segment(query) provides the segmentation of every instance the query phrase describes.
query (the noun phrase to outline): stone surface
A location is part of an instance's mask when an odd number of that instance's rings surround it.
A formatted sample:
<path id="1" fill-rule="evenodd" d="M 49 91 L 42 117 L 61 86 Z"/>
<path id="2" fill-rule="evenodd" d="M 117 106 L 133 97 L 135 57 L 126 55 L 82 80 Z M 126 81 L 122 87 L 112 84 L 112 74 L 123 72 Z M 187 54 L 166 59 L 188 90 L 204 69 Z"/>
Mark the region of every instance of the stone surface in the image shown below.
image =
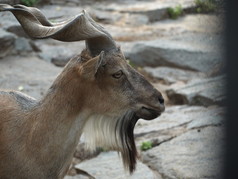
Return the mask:
<path id="1" fill-rule="evenodd" d="M 204 116 L 196 116 L 196 119 L 192 120 L 187 126 L 188 129 L 200 128 L 208 126 L 216 126 L 225 125 L 225 121 L 226 109 L 221 107 L 214 106 L 210 106 L 212 107 L 206 108 L 206 112 L 203 112 L 202 109 L 200 113 Z"/>
<path id="2" fill-rule="evenodd" d="M 162 67 L 153 68 L 151 67 L 145 67 L 144 70 L 153 77 L 159 80 L 164 82 L 166 84 L 170 84 L 175 83 L 178 81 L 188 82 L 189 81 L 195 78 L 201 78 L 205 76 L 203 73 L 200 73 L 192 71 L 177 69 L 178 68 Z"/>
<path id="3" fill-rule="evenodd" d="M 63 19 L 77 15 L 81 13 L 83 9 L 82 7 L 78 6 L 71 7 L 67 6 L 51 5 L 45 5 L 44 8 L 41 8 L 42 13 L 49 19 L 54 23 L 55 22 L 61 21 Z"/>
<path id="4" fill-rule="evenodd" d="M 217 104 L 224 104 L 225 98 L 225 79 L 226 79 L 224 75 L 223 75 L 215 77 L 195 80 L 194 80 L 185 85 L 185 86 L 177 88 L 169 89 L 166 92 L 169 99 L 172 104 L 183 104 L 198 105 L 202 105 L 207 106 Z"/>
<path id="5" fill-rule="evenodd" d="M 7 32 L 0 28 L 0 45 L 1 43 L 0 48 L 0 58 L 2 58 L 8 55 L 8 54 L 12 54 L 11 53 L 14 48 L 14 43 L 16 39 L 16 36 L 14 34 Z"/>
<path id="6" fill-rule="evenodd" d="M 86 171 L 97 179 L 112 179 L 110 178 L 119 179 L 150 179 L 154 177 L 152 170 L 151 170 L 145 165 L 138 161 L 137 166 L 137 168 L 134 174 L 130 176 L 129 174 L 125 172 L 123 167 L 122 165 L 122 161 L 119 157 L 117 152 L 106 152 L 102 153 L 96 158 L 89 160 L 86 161 L 75 166 L 78 168 Z"/>
<path id="7" fill-rule="evenodd" d="M 28 39 L 22 37 L 18 37 L 15 41 L 14 46 L 15 44 L 15 50 L 19 53 L 28 53 L 34 50 L 32 48 L 30 42 Z"/>
<path id="8" fill-rule="evenodd" d="M 111 3 L 105 6 L 104 4 L 102 5 L 99 4 L 96 8 L 101 9 L 99 10 L 114 11 L 118 11 L 122 13 L 126 13 L 137 14 L 146 15 L 149 19 L 151 22 L 161 20 L 169 17 L 168 16 L 167 8 L 172 7 L 179 5 L 184 9 L 186 9 L 194 7 L 194 1 L 192 0 L 180 0 L 174 1 L 176 0 L 159 1 L 157 0 L 156 2 L 152 1 L 140 1 L 135 3 L 135 1 L 124 1 L 122 4 L 120 1 L 120 4 L 116 3 Z"/>
<path id="9" fill-rule="evenodd" d="M 135 65 L 142 66 L 150 66 L 154 67 L 159 66 L 165 66 L 174 67 L 182 69 L 193 70 L 204 72 L 207 72 L 213 69 L 214 66 L 222 62 L 222 56 L 218 50 L 210 47 L 202 42 L 201 43 L 200 38 L 209 38 L 208 36 L 206 37 L 203 35 L 199 36 L 198 34 L 196 35 L 191 35 L 188 40 L 182 36 L 178 37 L 177 36 L 177 40 L 173 39 L 161 39 L 150 41 L 136 42 L 130 51 L 126 51 L 126 55 Z M 190 38 L 194 38 L 194 42 L 190 41 L 189 42 Z"/>
<path id="10" fill-rule="evenodd" d="M 120 20 L 122 17 L 122 15 L 118 12 L 112 12 L 102 11 L 95 9 L 90 8 L 90 10 L 88 10 L 88 11 L 94 20 L 97 22 L 105 24 L 113 24 Z"/>
<path id="11" fill-rule="evenodd" d="M 203 44 L 209 49 L 221 46 L 216 42 L 214 46 L 214 36 L 219 42 L 219 37 L 221 38 L 223 37 L 222 32 L 223 28 L 222 24 L 222 16 L 215 15 L 209 14 L 190 14 L 180 17 L 176 20 L 167 19 L 162 21 L 158 21 L 154 23 L 148 23 L 148 20 L 145 19 L 146 16 L 138 14 L 126 14 L 117 22 L 112 25 L 104 25 L 117 41 L 123 42 L 142 41 L 149 40 L 162 39 L 166 38 L 168 40 L 170 39 L 176 41 L 182 40 L 183 41 L 187 41 L 194 45 L 199 45 Z M 123 43 L 122 48 L 125 47 Z M 198 35 L 198 37 L 195 36 Z"/>
<path id="12" fill-rule="evenodd" d="M 69 59 L 75 55 L 79 54 L 85 47 L 85 45 L 83 41 L 79 42 L 70 42 L 72 43 L 62 42 L 56 41 L 52 39 L 46 39 L 48 40 L 43 40 L 35 41 L 35 43 L 39 49 L 40 51 L 40 53 L 38 54 L 40 58 L 48 62 L 52 62 L 58 66 L 64 66 L 69 60 Z"/>
<path id="13" fill-rule="evenodd" d="M 192 130 L 185 133 L 148 151 L 144 153 L 144 158 L 143 156 L 144 163 L 148 164 L 152 169 L 157 171 L 165 178 L 175 179 L 180 178 L 189 178 L 193 179 L 202 178 L 221 178 L 221 169 L 223 161 L 223 157 L 222 155 L 224 151 L 224 143 L 221 141 L 224 141 L 224 129 L 219 127 L 208 127 L 198 130 Z"/>
<path id="14" fill-rule="evenodd" d="M 55 66 L 49 63 L 43 61 L 35 57 L 28 58 L 24 57 L 15 57 L 9 56 L 0 61 L 0 88 L 3 89 L 8 89 L 19 90 L 33 97 L 38 99 L 42 97 L 51 85 L 54 80 L 58 74 L 62 69 Z"/>
<path id="15" fill-rule="evenodd" d="M 12 33 L 18 36 L 19 37 L 29 38 L 29 36 L 28 36 L 20 25 L 21 24 L 16 24 L 18 25 L 11 25 L 8 29 L 7 27 L 7 31 Z M 5 24 L 4 25 L 5 27 Z"/>
<path id="16" fill-rule="evenodd" d="M 184 105 L 182 106 L 175 106 L 167 107 L 165 112 L 159 117 L 151 121 L 139 120 L 135 128 L 134 132 L 136 139 L 137 146 L 140 146 L 142 142 L 147 140 L 154 141 L 156 140 L 156 143 L 161 143 L 179 135 L 191 129 L 204 127 L 210 125 L 214 126 L 223 125 L 225 122 L 224 118 L 225 114 L 224 108 L 217 106 L 212 106 L 207 108 L 202 106 L 190 106 Z"/>
<path id="17" fill-rule="evenodd" d="M 21 25 L 19 23 L 11 12 L 5 11 L 7 12 L 1 12 L 0 15 L 1 20 L 0 23 L 0 27 L 1 27 L 5 30 L 7 30 L 13 26 L 14 27 Z"/>

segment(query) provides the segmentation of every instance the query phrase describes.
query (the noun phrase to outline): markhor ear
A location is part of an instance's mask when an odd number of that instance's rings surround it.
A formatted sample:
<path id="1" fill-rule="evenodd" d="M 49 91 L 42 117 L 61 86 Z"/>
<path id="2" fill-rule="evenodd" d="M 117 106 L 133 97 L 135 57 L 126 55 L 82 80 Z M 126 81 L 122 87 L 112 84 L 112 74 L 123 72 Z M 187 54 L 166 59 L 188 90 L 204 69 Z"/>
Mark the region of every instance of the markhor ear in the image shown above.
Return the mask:
<path id="1" fill-rule="evenodd" d="M 83 64 L 82 68 L 81 69 L 81 74 L 86 78 L 90 80 L 94 80 L 99 68 L 106 65 L 105 60 L 105 55 L 104 51 L 102 51 L 99 56 L 93 57 L 95 58 L 90 59 L 84 63 Z"/>
<path id="2" fill-rule="evenodd" d="M 105 58 L 105 52 L 103 51 L 101 51 L 100 55 L 99 53 L 99 58 L 95 67 L 95 76 L 97 74 L 98 70 L 101 66 L 105 66 L 106 65 Z"/>

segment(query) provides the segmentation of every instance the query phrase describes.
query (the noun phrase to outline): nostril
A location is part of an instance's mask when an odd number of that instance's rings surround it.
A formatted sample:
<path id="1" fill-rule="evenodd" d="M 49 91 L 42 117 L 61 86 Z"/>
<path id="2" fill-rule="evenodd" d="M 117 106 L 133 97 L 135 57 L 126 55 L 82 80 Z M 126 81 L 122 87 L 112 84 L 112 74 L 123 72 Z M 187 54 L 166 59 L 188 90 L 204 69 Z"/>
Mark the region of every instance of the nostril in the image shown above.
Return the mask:
<path id="1" fill-rule="evenodd" d="M 158 98 L 158 99 L 160 103 L 160 104 L 164 104 L 164 98 L 162 96 Z"/>

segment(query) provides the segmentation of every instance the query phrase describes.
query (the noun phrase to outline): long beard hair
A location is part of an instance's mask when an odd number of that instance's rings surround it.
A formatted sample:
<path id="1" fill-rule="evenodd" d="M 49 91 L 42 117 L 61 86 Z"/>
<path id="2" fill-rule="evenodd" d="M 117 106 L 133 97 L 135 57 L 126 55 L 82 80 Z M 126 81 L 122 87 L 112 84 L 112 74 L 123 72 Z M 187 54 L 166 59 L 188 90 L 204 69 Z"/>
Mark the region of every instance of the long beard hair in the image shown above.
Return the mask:
<path id="1" fill-rule="evenodd" d="M 83 131 L 86 143 L 89 150 L 94 151 L 98 147 L 108 150 L 115 150 L 121 153 L 121 155 L 123 162 L 124 168 L 131 173 L 135 170 L 137 157 L 138 157 L 133 133 L 135 125 L 139 118 L 135 114 L 135 113 L 131 111 L 127 111 L 125 114 L 120 117 L 111 117 L 99 115 L 94 115 L 89 118 L 84 126 Z"/>

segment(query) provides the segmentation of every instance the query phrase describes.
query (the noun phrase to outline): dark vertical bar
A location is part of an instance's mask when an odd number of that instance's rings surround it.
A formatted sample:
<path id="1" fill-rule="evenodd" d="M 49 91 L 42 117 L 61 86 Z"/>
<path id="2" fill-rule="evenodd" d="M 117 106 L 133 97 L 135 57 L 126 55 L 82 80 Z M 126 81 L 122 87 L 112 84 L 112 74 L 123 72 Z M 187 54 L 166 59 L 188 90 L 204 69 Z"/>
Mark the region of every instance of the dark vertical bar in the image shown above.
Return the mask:
<path id="1" fill-rule="evenodd" d="M 238 19 L 237 21 L 238 15 L 238 4 L 237 0 L 226 0 L 226 19 L 225 23 L 226 27 L 226 35 L 225 39 L 226 45 L 226 53 L 227 69 L 226 67 L 227 73 L 227 108 L 227 126 L 226 130 L 227 138 L 226 146 L 224 176 L 225 179 L 238 179 Z"/>

